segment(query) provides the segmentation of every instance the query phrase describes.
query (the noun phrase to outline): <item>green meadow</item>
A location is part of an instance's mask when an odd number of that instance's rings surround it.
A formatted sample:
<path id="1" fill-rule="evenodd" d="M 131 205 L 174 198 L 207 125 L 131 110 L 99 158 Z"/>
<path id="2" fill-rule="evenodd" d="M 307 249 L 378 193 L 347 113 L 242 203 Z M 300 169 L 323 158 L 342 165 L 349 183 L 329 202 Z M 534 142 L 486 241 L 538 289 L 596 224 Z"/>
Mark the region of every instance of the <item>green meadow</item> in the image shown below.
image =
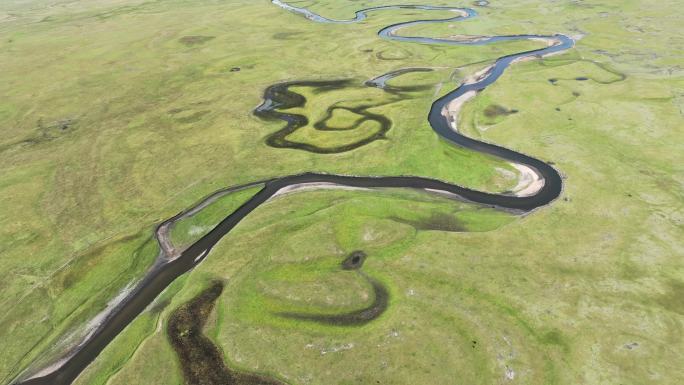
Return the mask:
<path id="1" fill-rule="evenodd" d="M 412 190 L 322 190 L 293 192 L 269 200 L 227 235 L 197 268 L 177 280 L 103 351 L 77 380 L 78 384 L 182 384 L 183 376 L 165 330 L 170 314 L 218 279 L 226 284 L 204 331 L 233 369 L 266 375 L 291 384 L 678 384 L 684 355 L 684 147 L 684 73 L 681 67 L 684 45 L 677 1 L 491 1 L 474 20 L 414 27 L 405 34 L 434 36 L 567 33 L 578 41 L 575 48 L 560 55 L 513 65 L 499 80 L 463 107 L 459 126 L 466 134 L 552 162 L 565 177 L 564 194 L 550 205 L 523 216 Z M 304 171 L 360 175 L 420 175 L 492 192 L 505 192 L 517 184 L 515 170 L 505 162 L 446 144 L 433 133 L 425 118 L 433 100 L 500 56 L 539 47 L 538 41 L 462 47 L 432 46 L 381 40 L 375 33 L 383 26 L 412 19 L 440 17 L 440 12 L 406 10 L 372 13 L 366 21 L 349 25 L 319 25 L 274 6 L 268 1 L 11 0 L 0 3 L 0 268 L 4 279 L 0 283 L 0 383 L 10 383 L 23 372 L 51 362 L 83 335 L 89 321 L 122 291 L 141 278 L 158 255 L 154 226 L 221 188 Z M 251 114 L 267 87 L 282 81 L 351 79 L 353 87 L 317 93 L 306 87 L 293 87 L 308 103 L 286 112 L 306 115 L 311 123 L 288 138 L 331 148 L 374 134 L 373 121 L 353 131 L 326 132 L 312 129 L 329 107 L 377 103 L 370 111 L 388 117 L 393 125 L 383 138 L 347 153 L 323 154 L 267 146 L 264 138 L 282 128 L 283 122 L 261 120 Z M 389 307 L 380 317 L 360 327 L 331 326 L 280 317 L 277 312 L 294 308 L 316 313 L 337 313 L 363 308 L 373 300 L 371 288 L 359 275 L 340 269 L 340 263 L 355 249 L 368 253 L 362 272 L 385 285 L 390 293 Z M 179 248 L 197 239 L 257 190 L 251 189 L 227 195 L 173 227 L 170 238 Z M 329 17 L 347 18 L 362 7 L 413 1 L 325 1 L 297 3 Z M 362 84 L 368 79 L 406 67 L 430 67 L 433 72 L 404 74 L 389 83 L 417 89 L 398 96 Z M 341 110 L 329 123 L 342 127 L 356 118 Z M 473 6 L 440 1 L 430 5 Z"/>

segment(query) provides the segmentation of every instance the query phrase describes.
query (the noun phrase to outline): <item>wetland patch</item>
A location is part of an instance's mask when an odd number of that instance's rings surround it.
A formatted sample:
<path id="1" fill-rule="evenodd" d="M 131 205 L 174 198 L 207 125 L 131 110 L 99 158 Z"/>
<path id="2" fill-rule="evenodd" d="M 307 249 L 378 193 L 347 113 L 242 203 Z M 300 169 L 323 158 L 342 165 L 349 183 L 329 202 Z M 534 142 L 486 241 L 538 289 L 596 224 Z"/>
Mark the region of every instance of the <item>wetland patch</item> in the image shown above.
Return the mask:
<path id="1" fill-rule="evenodd" d="M 220 297 L 224 287 L 222 282 L 216 281 L 189 302 L 181 306 L 172 313 L 167 326 L 167 333 L 172 346 L 178 356 L 186 384 L 191 385 L 284 385 L 280 381 L 256 374 L 244 373 L 235 371 L 226 366 L 220 349 L 203 333 L 203 329 L 215 305 L 216 300 Z"/>

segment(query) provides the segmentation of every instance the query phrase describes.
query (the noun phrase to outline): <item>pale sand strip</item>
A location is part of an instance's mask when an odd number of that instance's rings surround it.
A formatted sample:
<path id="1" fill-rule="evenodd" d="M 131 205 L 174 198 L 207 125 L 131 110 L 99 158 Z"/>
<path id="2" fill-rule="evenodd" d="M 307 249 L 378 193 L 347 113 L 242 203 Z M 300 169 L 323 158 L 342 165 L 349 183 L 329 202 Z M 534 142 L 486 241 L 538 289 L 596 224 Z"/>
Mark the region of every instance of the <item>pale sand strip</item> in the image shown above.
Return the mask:
<path id="1" fill-rule="evenodd" d="M 514 196 L 521 197 L 527 197 L 535 195 L 542 189 L 545 184 L 545 180 L 541 177 L 537 171 L 532 168 L 525 165 L 514 163 L 510 163 L 512 167 L 518 170 L 520 176 L 517 185 L 512 190 Z"/>
<path id="2" fill-rule="evenodd" d="M 545 184 L 545 180 L 541 177 L 537 171 L 530 167 L 521 164 L 510 162 L 511 166 L 515 168 L 519 173 L 519 179 L 517 184 L 512 190 L 514 196 L 523 197 L 533 196 L 542 189 Z M 449 102 L 442 111 L 442 115 L 449 121 L 451 128 L 458 133 L 458 117 L 462 108 L 465 103 L 477 95 L 477 91 L 469 91 Z M 489 66 L 467 78 L 463 84 L 470 84 L 474 82 L 479 81 L 487 76 L 493 66 Z M 549 41 L 550 46 L 554 39 L 544 39 Z"/>
<path id="3" fill-rule="evenodd" d="M 464 103 L 476 96 L 477 92 L 473 90 L 474 91 L 469 91 L 458 97 L 454 99 L 447 104 L 442 111 L 442 115 L 447 119 L 451 127 L 454 131 L 458 132 L 458 127 L 457 125 L 459 112 L 462 107 Z"/>
<path id="4" fill-rule="evenodd" d="M 288 194 L 301 192 L 304 191 L 322 190 L 329 189 L 354 190 L 359 191 L 370 191 L 373 189 L 367 188 L 348 186 L 344 186 L 332 183 L 324 182 L 318 182 L 316 183 L 304 183 L 300 184 L 292 185 L 282 188 L 270 197 L 267 201 L 273 200 L 275 198 L 279 196 L 283 196 Z"/>

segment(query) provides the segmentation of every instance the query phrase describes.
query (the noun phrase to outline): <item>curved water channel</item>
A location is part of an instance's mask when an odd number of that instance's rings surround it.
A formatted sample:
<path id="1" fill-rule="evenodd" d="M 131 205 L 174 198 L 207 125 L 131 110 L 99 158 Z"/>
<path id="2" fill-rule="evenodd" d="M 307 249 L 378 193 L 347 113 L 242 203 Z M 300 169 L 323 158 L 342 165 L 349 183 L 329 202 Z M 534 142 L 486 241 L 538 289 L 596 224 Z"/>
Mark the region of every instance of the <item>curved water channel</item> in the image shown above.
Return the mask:
<path id="1" fill-rule="evenodd" d="M 452 45 L 481 45 L 514 40 L 540 40 L 546 43 L 545 47 L 500 57 L 490 66 L 434 102 L 428 116 L 429 125 L 442 138 L 450 143 L 500 158 L 533 171 L 542 183 L 534 192 L 522 196 L 489 193 L 470 189 L 442 181 L 418 176 L 391 176 L 387 177 L 335 175 L 312 172 L 285 176 L 253 183 L 248 186 L 263 184 L 263 188 L 195 243 L 180 252 L 164 245 L 163 233 L 177 220 L 204 207 L 219 196 L 244 187 L 240 186 L 219 191 L 193 207 L 161 224 L 155 232 L 161 247 L 161 253 L 155 264 L 141 281 L 119 302 L 106 313 L 97 327 L 82 341 L 58 362 L 17 382 L 26 385 L 50 384 L 54 385 L 69 384 L 92 362 L 103 349 L 175 279 L 201 262 L 216 243 L 254 210 L 279 192 L 305 186 L 329 186 L 375 188 L 410 188 L 423 190 L 427 193 L 447 194 L 455 198 L 490 206 L 527 212 L 549 203 L 560 195 L 562 188 L 562 178 L 553 167 L 535 158 L 495 145 L 471 139 L 459 133 L 456 128 L 456 115 L 461 104 L 496 81 L 507 67 L 519 60 L 533 58 L 563 51 L 573 47 L 574 42 L 570 37 L 558 34 L 549 36 L 533 35 L 521 35 L 461 38 L 457 40 L 396 35 L 400 29 L 418 24 L 452 22 L 473 18 L 477 15 L 473 9 L 438 6 L 409 5 L 373 7 L 358 11 L 351 20 L 336 20 L 325 18 L 306 9 L 292 6 L 278 0 L 271 2 L 288 11 L 302 15 L 313 22 L 328 23 L 354 23 L 364 19 L 372 12 L 400 9 L 412 9 L 453 12 L 455 16 L 443 19 L 418 20 L 390 25 L 377 32 L 380 37 L 391 40 L 410 43 Z M 276 111 L 279 102 L 276 95 L 271 100 L 267 93 L 258 113 L 287 121 L 287 115 Z M 384 84 L 393 74 L 376 78 L 375 84 Z"/>

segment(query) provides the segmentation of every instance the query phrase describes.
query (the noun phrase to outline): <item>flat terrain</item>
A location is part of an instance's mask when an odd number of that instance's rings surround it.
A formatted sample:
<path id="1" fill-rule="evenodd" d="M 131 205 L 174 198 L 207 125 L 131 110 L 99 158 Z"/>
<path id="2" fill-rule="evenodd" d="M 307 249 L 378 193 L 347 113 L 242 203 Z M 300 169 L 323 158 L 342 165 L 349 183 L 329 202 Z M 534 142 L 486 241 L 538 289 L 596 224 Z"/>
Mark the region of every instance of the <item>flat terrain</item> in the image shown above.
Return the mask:
<path id="1" fill-rule="evenodd" d="M 450 24 L 417 26 L 406 33 L 434 36 L 564 33 L 578 40 L 575 49 L 563 54 L 512 66 L 501 79 L 464 106 L 460 127 L 466 134 L 552 162 L 565 176 L 564 194 L 551 205 L 524 216 L 405 190 L 324 190 L 295 192 L 277 197 L 261 207 L 222 240 L 201 265 L 172 284 L 152 306 L 132 323 L 76 381 L 80 384 L 181 384 L 184 375 L 168 336 L 170 315 L 218 281 L 225 285 L 204 325 L 204 334 L 219 348 L 228 367 L 294 384 L 507 384 L 679 384 L 684 352 L 684 135 L 680 129 L 684 112 L 684 45 L 678 2 L 524 1 L 492 1 L 472 20 Z M 516 42 L 467 47 L 449 47 L 390 42 L 376 37 L 380 27 L 440 13 L 410 10 L 376 13 L 360 24 L 318 25 L 264 1 L 6 1 L 0 4 L 0 252 L 0 305 L 0 383 L 9 383 L 33 362 L 48 362 L 81 336 L 90 320 L 150 267 L 159 252 L 153 237 L 154 226 L 222 187 L 305 171 L 361 175 L 422 175 L 492 192 L 511 190 L 519 176 L 508 163 L 443 143 L 425 120 L 431 101 L 500 56 L 538 47 L 540 43 Z M 329 106 L 377 105 L 367 110 L 388 117 L 393 124 L 385 137 L 348 152 L 324 154 L 268 146 L 265 138 L 282 128 L 282 122 L 267 122 L 251 115 L 267 87 L 283 81 L 325 81 L 351 78 L 353 87 L 317 93 L 309 87 L 294 87 L 310 102 L 290 112 L 306 115 L 312 123 L 325 117 Z M 285 318 L 277 313 L 292 310 L 314 314 L 346 313 L 369 305 L 374 291 L 361 273 L 385 285 L 390 295 L 388 310 L 364 326 L 338 326 Z M 171 238 L 179 246 L 193 241 L 245 200 L 253 189 L 226 196 L 172 229 Z M 378 127 L 368 121 L 354 131 L 326 132 L 304 127 L 289 139 L 334 148 L 372 135 Z M 413 1 L 330 1 L 303 4 L 328 17 L 348 18 L 360 7 Z M 404 74 L 390 83 L 415 89 L 398 96 L 362 84 L 371 78 L 406 67 L 430 67 L 432 72 Z M 339 264 L 356 249 L 369 255 L 359 272 L 344 271 Z M 357 118 L 342 108 L 328 122 L 341 127 Z M 438 1 L 432 5 L 472 6 Z"/>

